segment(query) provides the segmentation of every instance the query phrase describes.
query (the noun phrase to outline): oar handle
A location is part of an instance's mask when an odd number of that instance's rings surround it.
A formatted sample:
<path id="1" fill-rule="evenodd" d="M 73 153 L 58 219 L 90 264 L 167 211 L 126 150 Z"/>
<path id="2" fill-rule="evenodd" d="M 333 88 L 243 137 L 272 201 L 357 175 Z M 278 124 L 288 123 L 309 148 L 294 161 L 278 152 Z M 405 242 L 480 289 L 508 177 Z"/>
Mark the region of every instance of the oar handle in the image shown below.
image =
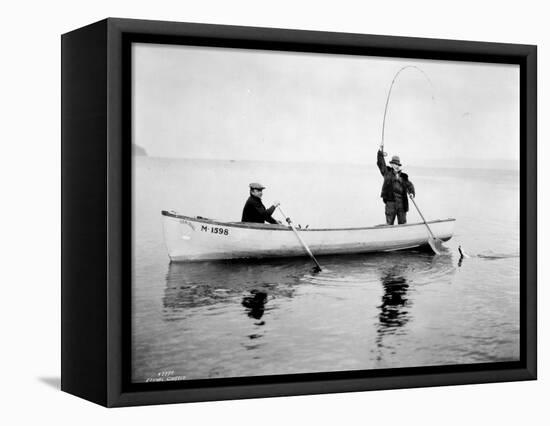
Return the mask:
<path id="1" fill-rule="evenodd" d="M 301 237 L 296 229 L 293 224 L 289 217 L 286 216 L 280 205 L 276 206 L 278 207 L 281 213 L 285 218 L 298 239 L 303 247 L 306 251 L 307 253 L 314 262 L 319 271 L 323 270 L 322 269 L 320 265 L 305 242 Z"/>
<path id="2" fill-rule="evenodd" d="M 277 206 L 277 207 L 280 211 L 281 213 L 285 218 L 291 227 L 293 227 L 291 222 L 290 218 L 286 216 L 286 215 L 282 209 L 280 205 Z"/>
<path id="3" fill-rule="evenodd" d="M 409 194 L 409 198 L 410 198 L 422 219 L 428 230 L 432 238 L 435 239 L 435 237 L 433 233 L 427 223 L 427 222 L 424 217 L 420 210 L 413 197 L 412 194 Z"/>

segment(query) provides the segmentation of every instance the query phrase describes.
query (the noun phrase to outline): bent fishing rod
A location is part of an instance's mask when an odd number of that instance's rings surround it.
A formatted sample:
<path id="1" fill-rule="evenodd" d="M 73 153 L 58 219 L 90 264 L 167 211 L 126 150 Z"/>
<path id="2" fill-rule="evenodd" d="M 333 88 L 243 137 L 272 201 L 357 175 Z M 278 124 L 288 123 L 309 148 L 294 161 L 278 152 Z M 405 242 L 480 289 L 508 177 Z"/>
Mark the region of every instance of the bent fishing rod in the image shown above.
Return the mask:
<path id="1" fill-rule="evenodd" d="M 383 119 L 382 132 L 381 138 L 380 149 L 385 157 L 387 154 L 384 150 L 385 125 L 388 108 L 389 103 L 393 87 L 396 81 L 398 76 L 405 70 L 409 68 L 413 68 L 417 70 L 423 74 L 432 87 L 433 91 L 434 87 L 430 79 L 426 73 L 422 69 L 417 66 L 411 65 L 407 65 L 398 70 L 394 76 L 390 85 L 387 96 L 385 106 Z M 434 99 L 433 94 L 431 99 Z"/>

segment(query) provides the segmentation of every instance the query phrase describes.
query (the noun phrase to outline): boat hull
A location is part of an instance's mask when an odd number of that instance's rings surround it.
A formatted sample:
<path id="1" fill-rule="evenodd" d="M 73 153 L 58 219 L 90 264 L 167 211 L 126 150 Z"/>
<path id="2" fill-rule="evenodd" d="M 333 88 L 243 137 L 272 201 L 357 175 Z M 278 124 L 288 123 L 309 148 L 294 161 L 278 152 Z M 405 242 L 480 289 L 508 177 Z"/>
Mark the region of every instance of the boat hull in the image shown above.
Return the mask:
<path id="1" fill-rule="evenodd" d="M 266 258 L 308 256 L 290 226 L 258 224 L 235 222 L 222 222 L 200 218 L 193 218 L 162 210 L 165 241 L 170 259 L 176 262 L 247 258 Z M 355 228 L 297 229 L 304 241 L 315 255 L 326 255 L 360 253 L 401 250 L 428 245 L 428 231 L 423 223 L 399 225 L 383 225 L 371 227 Z M 446 241 L 452 237 L 455 219 L 446 219 L 427 222 L 436 238 Z"/>

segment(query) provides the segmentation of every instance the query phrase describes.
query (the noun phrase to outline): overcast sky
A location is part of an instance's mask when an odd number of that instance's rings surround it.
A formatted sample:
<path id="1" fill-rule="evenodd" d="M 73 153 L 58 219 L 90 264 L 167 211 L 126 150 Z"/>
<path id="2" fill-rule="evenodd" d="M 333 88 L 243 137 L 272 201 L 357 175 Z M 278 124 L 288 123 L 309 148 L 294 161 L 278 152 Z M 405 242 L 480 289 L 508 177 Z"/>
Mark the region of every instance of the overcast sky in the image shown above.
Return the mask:
<path id="1" fill-rule="evenodd" d="M 426 165 L 437 161 L 444 165 L 500 161 L 505 160 L 517 162 L 519 155 L 519 66 L 507 65 L 280 52 L 238 49 L 141 44 L 134 44 L 133 49 L 133 142 L 145 148 L 150 156 L 194 158 L 371 163 L 381 139 L 384 108 L 389 87 L 394 76 L 403 66 L 415 65 L 425 72 L 410 67 L 401 73 L 394 84 L 386 118 L 385 135 L 386 150 L 391 155 L 399 154 L 405 164 Z"/>

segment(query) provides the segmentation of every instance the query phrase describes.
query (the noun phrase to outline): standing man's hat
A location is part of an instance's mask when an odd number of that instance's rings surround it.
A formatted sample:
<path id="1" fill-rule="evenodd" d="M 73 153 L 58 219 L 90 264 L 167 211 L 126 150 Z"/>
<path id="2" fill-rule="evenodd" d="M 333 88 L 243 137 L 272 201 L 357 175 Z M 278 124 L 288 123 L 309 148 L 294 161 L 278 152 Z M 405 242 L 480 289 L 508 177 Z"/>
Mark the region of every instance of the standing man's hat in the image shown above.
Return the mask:
<path id="1" fill-rule="evenodd" d="M 262 190 L 265 189 L 265 186 L 264 186 L 259 183 L 254 182 L 249 184 L 250 189 Z"/>
<path id="2" fill-rule="evenodd" d="M 398 166 L 402 166 L 402 165 L 400 161 L 400 157 L 398 156 L 393 156 L 390 162 L 391 165 L 392 163 L 398 165 Z"/>

